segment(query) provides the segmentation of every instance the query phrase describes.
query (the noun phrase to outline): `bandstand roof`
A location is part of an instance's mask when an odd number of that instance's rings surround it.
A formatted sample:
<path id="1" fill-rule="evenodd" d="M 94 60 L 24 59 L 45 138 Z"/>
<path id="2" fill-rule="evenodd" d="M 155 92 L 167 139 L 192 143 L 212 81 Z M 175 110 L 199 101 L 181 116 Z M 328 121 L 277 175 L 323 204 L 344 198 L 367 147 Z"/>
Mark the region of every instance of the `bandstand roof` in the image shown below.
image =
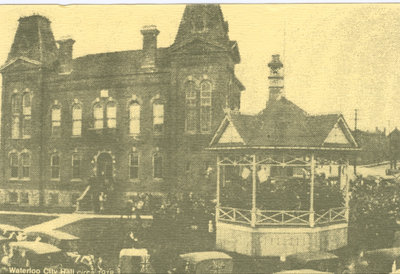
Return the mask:
<path id="1" fill-rule="evenodd" d="M 342 114 L 311 115 L 307 113 L 295 104 L 283 96 L 280 100 L 268 102 L 266 108 L 256 115 L 244 115 L 234 111 L 228 112 L 214 136 L 208 149 L 266 148 L 264 149 L 279 149 L 286 148 L 340 150 L 351 150 L 358 149 L 358 145 L 353 137 L 351 132 Z"/>

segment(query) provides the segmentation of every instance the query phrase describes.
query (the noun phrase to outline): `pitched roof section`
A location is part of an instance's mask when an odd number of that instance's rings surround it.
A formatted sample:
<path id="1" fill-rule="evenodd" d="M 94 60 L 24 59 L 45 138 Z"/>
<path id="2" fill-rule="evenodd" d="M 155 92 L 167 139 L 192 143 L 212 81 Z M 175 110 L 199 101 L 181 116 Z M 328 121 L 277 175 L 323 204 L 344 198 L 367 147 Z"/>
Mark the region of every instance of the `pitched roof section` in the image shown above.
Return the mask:
<path id="1" fill-rule="evenodd" d="M 270 147 L 283 148 L 302 147 L 306 148 L 310 147 L 315 148 L 358 148 L 357 144 L 354 140 L 341 114 L 317 115 L 310 115 L 286 98 L 282 96 L 282 99 L 274 102 L 269 102 L 263 111 L 256 115 L 243 115 L 235 113 L 228 114 L 229 119 L 237 130 L 246 145 L 231 143 L 228 147 Z M 335 128 L 335 124 L 349 142 L 345 143 L 333 143 L 325 142 L 330 133 Z M 227 147 L 229 144 L 219 144 L 219 138 L 223 133 L 224 127 L 220 127 L 210 145 L 211 148 L 223 147 Z"/>
<path id="2" fill-rule="evenodd" d="M 126 75 L 138 73 L 141 69 L 143 54 L 143 50 L 133 50 L 129 51 L 111 52 L 106 53 L 92 54 L 80 57 L 73 60 L 73 70 L 70 75 L 77 78 L 96 77 L 107 76 Z M 169 61 L 167 57 L 168 53 L 168 48 L 158 48 L 157 53 L 156 66 L 161 69 L 169 66 Z"/>

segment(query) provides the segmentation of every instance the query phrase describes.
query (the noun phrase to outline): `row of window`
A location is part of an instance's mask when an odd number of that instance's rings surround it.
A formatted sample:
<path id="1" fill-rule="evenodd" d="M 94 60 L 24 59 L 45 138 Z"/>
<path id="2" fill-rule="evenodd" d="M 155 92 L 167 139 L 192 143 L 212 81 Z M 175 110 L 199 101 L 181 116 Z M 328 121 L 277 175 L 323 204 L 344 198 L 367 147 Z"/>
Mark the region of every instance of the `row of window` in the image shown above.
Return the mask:
<path id="1" fill-rule="evenodd" d="M 12 122 L 11 135 L 12 139 L 27 138 L 31 137 L 31 93 L 25 92 L 22 97 L 22 104 L 21 106 L 20 94 L 12 94 L 11 105 L 13 115 Z M 110 98 L 101 98 L 93 106 L 93 129 L 116 128 L 117 109 L 115 101 Z M 140 126 L 141 106 L 138 100 L 134 100 L 129 103 L 128 117 L 129 121 L 129 134 L 135 136 L 140 135 Z M 74 100 L 72 108 L 72 136 L 81 136 L 82 132 L 82 105 L 78 100 Z M 154 133 L 159 134 L 163 133 L 164 123 L 164 104 L 160 102 L 153 102 L 153 129 Z M 51 132 L 53 136 L 61 136 L 61 105 L 56 101 L 51 110 Z"/>
<path id="2" fill-rule="evenodd" d="M 195 132 L 208 133 L 211 131 L 212 113 L 212 86 L 210 81 L 206 80 L 201 82 L 199 89 L 193 80 L 185 83 L 185 130 L 189 133 L 197 133 Z M 12 95 L 11 102 L 11 110 L 13 115 L 12 124 L 12 139 L 29 138 L 31 134 L 31 92 L 27 89 L 22 95 L 16 92 Z M 101 90 L 101 99 L 97 99 L 92 108 L 93 129 L 116 128 L 117 108 L 116 102 L 110 97 L 108 97 L 108 90 Z M 134 136 L 140 134 L 140 127 L 141 105 L 138 100 L 130 100 L 128 109 L 129 129 L 129 134 Z M 82 104 L 75 98 L 72 108 L 72 136 L 81 136 L 82 132 Z M 164 104 L 158 101 L 153 103 L 153 131 L 158 134 L 163 132 L 164 118 Z M 56 101 L 51 109 L 51 131 L 53 136 L 60 136 L 62 119 L 61 114 L 61 104 Z"/>
<path id="3" fill-rule="evenodd" d="M 31 156 L 29 152 L 25 152 L 18 154 L 17 152 L 13 152 L 9 154 L 10 178 L 13 179 L 30 179 Z M 139 179 L 139 167 L 140 169 L 139 160 L 139 153 L 135 152 L 129 153 L 129 179 Z M 153 164 L 153 177 L 159 179 L 163 178 L 163 158 L 161 153 L 155 153 L 152 160 Z M 57 152 L 51 155 L 50 161 L 51 177 L 53 179 L 59 179 L 61 170 L 60 160 L 60 156 Z M 81 173 L 81 157 L 79 153 L 74 153 L 71 160 L 72 174 L 72 179 L 80 179 L 82 174 Z"/>

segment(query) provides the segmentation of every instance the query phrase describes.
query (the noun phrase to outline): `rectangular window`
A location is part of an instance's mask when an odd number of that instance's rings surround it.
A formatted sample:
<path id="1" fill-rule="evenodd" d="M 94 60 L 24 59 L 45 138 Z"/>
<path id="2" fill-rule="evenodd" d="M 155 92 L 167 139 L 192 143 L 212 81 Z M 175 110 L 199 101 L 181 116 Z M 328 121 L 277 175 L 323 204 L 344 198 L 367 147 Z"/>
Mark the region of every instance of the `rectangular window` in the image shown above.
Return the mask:
<path id="1" fill-rule="evenodd" d="M 107 104 L 107 127 L 110 128 L 116 128 L 116 114 L 117 116 L 116 104 L 111 102 Z"/>
<path id="2" fill-rule="evenodd" d="M 29 194 L 25 192 L 21 192 L 20 195 L 20 203 L 23 204 L 29 204 Z"/>
<path id="3" fill-rule="evenodd" d="M 16 94 L 14 94 L 11 99 L 11 103 L 12 113 L 14 113 L 15 114 L 20 112 L 20 96 Z"/>
<path id="4" fill-rule="evenodd" d="M 51 205 L 53 205 L 54 206 L 59 204 L 59 197 L 58 193 L 50 193 L 49 196 L 48 204 Z"/>
<path id="5" fill-rule="evenodd" d="M 22 153 L 24 154 L 21 154 L 22 172 L 22 177 L 25 178 L 29 178 L 30 176 L 30 166 L 31 164 L 30 155 L 26 153 Z"/>
<path id="6" fill-rule="evenodd" d="M 20 120 L 19 116 L 14 116 L 12 119 L 11 131 L 11 135 L 12 139 L 19 139 L 20 137 Z"/>
<path id="7" fill-rule="evenodd" d="M 162 133 L 163 129 L 164 121 L 164 105 L 159 103 L 155 103 L 154 105 L 153 103 L 153 125 L 154 133 Z"/>
<path id="8" fill-rule="evenodd" d="M 51 160 L 51 177 L 52 179 L 56 179 L 60 178 L 60 157 L 57 155 L 52 155 Z"/>
<path id="9" fill-rule="evenodd" d="M 153 177 L 156 178 L 163 178 L 163 162 L 162 155 L 158 153 L 153 155 Z"/>
<path id="10" fill-rule="evenodd" d="M 201 132 L 206 132 L 206 133 L 211 131 L 211 107 L 209 106 L 202 106 L 200 116 L 201 124 L 200 126 Z"/>
<path id="11" fill-rule="evenodd" d="M 10 174 L 11 178 L 18 178 L 18 155 L 15 153 L 14 153 L 10 155 Z"/>
<path id="12" fill-rule="evenodd" d="M 129 156 L 129 175 L 130 179 L 137 179 L 139 176 L 139 157 L 138 153 L 131 153 Z"/>
<path id="13" fill-rule="evenodd" d="M 60 136 L 61 134 L 61 108 L 57 107 L 56 107 L 52 109 L 52 116 L 51 114 L 52 120 L 52 135 L 55 136 Z"/>
<path id="14" fill-rule="evenodd" d="M 31 135 L 31 116 L 24 116 L 23 123 L 23 137 L 25 138 L 29 138 Z"/>
<path id="15" fill-rule="evenodd" d="M 72 177 L 75 179 L 80 178 L 81 174 L 80 173 L 80 167 L 81 163 L 80 156 L 76 154 L 75 153 L 72 157 Z"/>
<path id="16" fill-rule="evenodd" d="M 94 122 L 94 128 L 97 129 L 102 129 L 103 127 L 103 119 L 104 115 L 103 111 L 104 111 L 102 106 L 99 103 L 95 105 L 93 110 Z"/>
<path id="17" fill-rule="evenodd" d="M 31 115 L 31 97 L 30 93 L 25 93 L 23 96 L 23 115 Z"/>
<path id="18" fill-rule="evenodd" d="M 82 108 L 79 106 L 81 105 L 75 105 L 72 110 L 72 135 L 75 136 L 81 136 L 82 126 Z"/>
<path id="19" fill-rule="evenodd" d="M 18 203 L 18 193 L 16 192 L 9 192 L 9 202 L 12 203 Z"/>
<path id="20" fill-rule="evenodd" d="M 129 131 L 130 135 L 139 135 L 140 133 L 140 112 L 141 108 L 139 104 L 136 102 L 132 102 L 129 107 Z"/>

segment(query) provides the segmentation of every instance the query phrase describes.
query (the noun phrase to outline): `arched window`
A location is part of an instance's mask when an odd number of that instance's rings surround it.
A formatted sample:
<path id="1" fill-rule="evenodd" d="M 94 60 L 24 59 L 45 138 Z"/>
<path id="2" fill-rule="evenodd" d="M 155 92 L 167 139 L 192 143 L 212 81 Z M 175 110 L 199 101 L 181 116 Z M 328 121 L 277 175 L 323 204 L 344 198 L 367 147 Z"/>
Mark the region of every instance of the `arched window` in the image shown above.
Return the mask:
<path id="1" fill-rule="evenodd" d="M 163 178 L 163 158 L 160 152 L 153 154 L 153 177 L 158 179 Z"/>
<path id="2" fill-rule="evenodd" d="M 81 176 L 81 158 L 79 154 L 75 153 L 72 156 L 72 178 L 77 179 L 79 179 Z"/>
<path id="3" fill-rule="evenodd" d="M 51 121 L 52 135 L 57 137 L 61 135 L 61 107 L 58 105 L 54 105 L 51 110 Z"/>
<path id="4" fill-rule="evenodd" d="M 106 107 L 106 111 L 107 127 L 110 128 L 116 128 L 116 116 L 117 114 L 116 103 L 112 101 L 111 101 L 107 103 Z"/>
<path id="5" fill-rule="evenodd" d="M 82 108 L 80 104 L 79 103 L 75 103 L 72 108 L 72 135 L 75 136 L 81 136 L 82 128 Z"/>
<path id="6" fill-rule="evenodd" d="M 195 87 L 195 83 L 192 81 L 188 81 L 190 82 L 187 82 L 185 87 L 186 107 L 186 132 L 190 132 L 192 133 L 196 131 L 197 129 L 197 108 L 196 110 L 197 102 L 197 93 Z"/>
<path id="7" fill-rule="evenodd" d="M 13 116 L 12 118 L 11 131 L 11 135 L 12 139 L 19 139 L 20 137 L 20 118 L 17 114 L 17 116 Z"/>
<path id="8" fill-rule="evenodd" d="M 159 134 L 163 132 L 164 124 L 164 104 L 163 104 L 160 102 L 157 102 L 153 103 L 153 127 L 154 133 Z"/>
<path id="9" fill-rule="evenodd" d="M 22 101 L 23 113 L 25 115 L 31 115 L 31 96 L 30 92 L 25 92 L 23 95 Z"/>
<path id="10" fill-rule="evenodd" d="M 31 116 L 29 115 L 24 115 L 23 120 L 23 128 L 22 126 L 23 136 L 25 138 L 29 138 L 31 135 Z"/>
<path id="11" fill-rule="evenodd" d="M 100 103 L 96 103 L 93 107 L 94 126 L 95 129 L 102 129 L 104 124 L 103 118 L 104 116 L 103 108 L 101 104 Z"/>
<path id="12" fill-rule="evenodd" d="M 59 179 L 60 177 L 60 158 L 58 154 L 53 154 L 51 157 L 51 178 L 54 179 Z"/>
<path id="13" fill-rule="evenodd" d="M 200 98 L 200 131 L 206 133 L 211 131 L 211 109 L 212 91 L 212 87 L 210 82 L 208 81 L 204 81 L 201 83 Z"/>
<path id="14" fill-rule="evenodd" d="M 18 159 L 18 154 L 16 153 L 11 153 L 9 157 L 10 161 L 10 177 L 13 178 L 18 178 L 18 170 L 19 166 Z"/>
<path id="15" fill-rule="evenodd" d="M 20 95 L 16 94 L 13 94 L 11 98 L 11 109 L 12 113 L 19 113 L 20 111 Z"/>
<path id="16" fill-rule="evenodd" d="M 141 109 L 140 105 L 138 101 L 132 101 L 129 106 L 129 134 L 132 135 L 139 135 L 140 133 L 140 115 Z"/>
<path id="17" fill-rule="evenodd" d="M 129 178 L 132 179 L 137 179 L 139 176 L 139 154 L 136 152 L 131 152 L 129 155 Z"/>
<path id="18" fill-rule="evenodd" d="M 22 173 L 22 178 L 29 178 L 30 176 L 30 170 L 31 162 L 31 158 L 29 153 L 22 153 L 21 155 Z"/>

